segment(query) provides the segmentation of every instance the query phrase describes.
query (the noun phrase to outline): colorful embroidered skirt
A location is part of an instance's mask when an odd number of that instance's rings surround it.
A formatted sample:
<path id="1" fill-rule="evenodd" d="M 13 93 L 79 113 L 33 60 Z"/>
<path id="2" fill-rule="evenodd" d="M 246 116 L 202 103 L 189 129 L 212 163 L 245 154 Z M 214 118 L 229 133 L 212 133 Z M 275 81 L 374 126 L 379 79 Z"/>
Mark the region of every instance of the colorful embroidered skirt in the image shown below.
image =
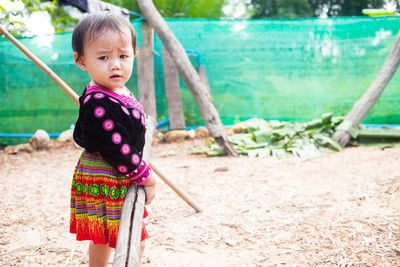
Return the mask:
<path id="1" fill-rule="evenodd" d="M 131 184 L 131 181 L 123 176 L 113 167 L 102 158 L 99 153 L 91 153 L 84 151 L 81 156 L 75 169 L 72 183 L 71 196 L 71 200 L 70 233 L 76 233 L 76 240 L 91 240 L 96 244 L 108 244 L 115 249 L 123 204 L 127 190 Z M 142 241 L 148 237 L 147 231 L 143 223 L 141 239 Z M 145 208 L 144 213 L 144 217 L 148 216 Z"/>

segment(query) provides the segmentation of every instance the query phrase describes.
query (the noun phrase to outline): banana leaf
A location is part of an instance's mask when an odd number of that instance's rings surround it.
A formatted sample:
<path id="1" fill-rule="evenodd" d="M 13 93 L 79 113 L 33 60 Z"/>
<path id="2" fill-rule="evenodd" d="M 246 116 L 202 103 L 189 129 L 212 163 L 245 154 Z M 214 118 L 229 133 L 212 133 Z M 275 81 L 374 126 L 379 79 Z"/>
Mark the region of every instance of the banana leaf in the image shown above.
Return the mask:
<path id="1" fill-rule="evenodd" d="M 250 157 L 263 157 L 272 156 L 280 158 L 291 155 L 307 158 L 319 156 L 324 153 L 340 151 L 344 148 L 341 145 L 331 138 L 337 126 L 342 122 L 344 117 L 333 117 L 333 113 L 325 113 L 319 118 L 308 122 L 300 123 L 296 123 L 284 122 L 273 120 L 266 122 L 265 120 L 255 118 L 239 123 L 234 126 L 239 133 L 229 136 L 228 139 L 234 146 L 239 155 L 246 155 Z M 223 152 L 215 142 L 208 147 L 197 152 L 204 153 L 210 156 L 214 156 L 225 155 L 224 150 Z"/>
<path id="2" fill-rule="evenodd" d="M 274 148 L 272 149 L 271 150 L 271 155 L 278 158 L 282 158 L 288 155 L 288 153 L 283 149 L 278 148 Z"/>
<path id="3" fill-rule="evenodd" d="M 306 128 L 307 130 L 317 128 L 322 126 L 323 125 L 322 121 L 323 123 L 322 119 L 315 119 L 311 121 L 306 124 Z"/>
<path id="4" fill-rule="evenodd" d="M 336 117 L 332 117 L 331 122 L 332 124 L 336 126 L 343 122 L 344 118 L 344 116 L 334 116 Z"/>
<path id="5" fill-rule="evenodd" d="M 261 130 L 255 131 L 253 133 L 254 139 L 256 143 L 269 143 L 271 140 L 273 132 L 272 128 L 266 128 Z"/>
<path id="6" fill-rule="evenodd" d="M 220 150 L 210 150 L 206 152 L 207 156 L 222 156 L 226 155 L 226 152 L 224 150 L 218 149 Z"/>
<path id="7" fill-rule="evenodd" d="M 267 147 L 265 148 L 250 150 L 248 152 L 248 156 L 252 158 L 258 157 L 261 158 L 267 157 L 271 155 L 271 149 L 270 149 Z"/>
<path id="8" fill-rule="evenodd" d="M 270 145 L 269 143 L 256 143 L 254 144 L 246 145 L 242 148 L 250 150 L 262 148 L 267 147 L 271 146 Z"/>
<path id="9" fill-rule="evenodd" d="M 288 150 L 291 151 L 293 155 L 298 156 L 304 158 L 312 158 L 320 156 L 323 154 L 314 144 L 306 144 L 306 145 L 299 147 L 293 147 Z"/>
<path id="10" fill-rule="evenodd" d="M 330 113 L 326 113 L 322 114 L 322 123 L 323 125 L 327 125 L 331 123 L 331 120 L 333 116 L 333 114 L 331 111 Z"/>
<path id="11" fill-rule="evenodd" d="M 239 146 L 243 146 L 256 144 L 254 143 L 256 142 L 252 140 L 252 134 L 245 134 L 241 133 L 239 134 L 235 134 L 231 136 L 228 137 L 229 141 L 233 144 Z"/>
<path id="12" fill-rule="evenodd" d="M 313 139 L 322 146 L 328 147 L 334 150 L 339 151 L 343 150 L 343 146 L 333 139 L 325 135 L 321 134 L 317 134 L 313 136 Z"/>
<path id="13" fill-rule="evenodd" d="M 275 120 L 271 120 L 268 122 L 271 127 L 275 129 L 277 129 L 282 128 L 285 124 L 286 126 L 286 122 L 279 121 Z"/>

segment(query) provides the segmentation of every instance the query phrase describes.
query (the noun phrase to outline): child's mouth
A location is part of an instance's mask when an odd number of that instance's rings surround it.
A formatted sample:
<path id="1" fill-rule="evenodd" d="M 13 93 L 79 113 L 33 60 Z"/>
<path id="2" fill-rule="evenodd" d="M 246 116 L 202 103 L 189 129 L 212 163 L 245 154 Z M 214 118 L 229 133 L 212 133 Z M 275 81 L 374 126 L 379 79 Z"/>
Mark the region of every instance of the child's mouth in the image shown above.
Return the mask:
<path id="1" fill-rule="evenodd" d="M 120 78 L 123 76 L 119 75 L 113 75 L 109 78 L 114 79 Z"/>

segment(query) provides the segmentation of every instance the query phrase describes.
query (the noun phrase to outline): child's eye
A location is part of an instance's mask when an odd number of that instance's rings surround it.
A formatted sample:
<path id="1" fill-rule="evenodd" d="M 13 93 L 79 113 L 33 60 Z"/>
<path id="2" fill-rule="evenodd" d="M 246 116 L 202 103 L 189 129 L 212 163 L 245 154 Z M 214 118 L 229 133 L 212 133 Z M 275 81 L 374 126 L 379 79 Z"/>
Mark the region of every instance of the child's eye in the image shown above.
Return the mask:
<path id="1" fill-rule="evenodd" d="M 105 60 L 109 57 L 105 56 L 102 56 L 97 59 L 101 60 Z"/>
<path id="2" fill-rule="evenodd" d="M 121 55 L 120 58 L 123 59 L 127 59 L 129 57 L 126 55 Z"/>

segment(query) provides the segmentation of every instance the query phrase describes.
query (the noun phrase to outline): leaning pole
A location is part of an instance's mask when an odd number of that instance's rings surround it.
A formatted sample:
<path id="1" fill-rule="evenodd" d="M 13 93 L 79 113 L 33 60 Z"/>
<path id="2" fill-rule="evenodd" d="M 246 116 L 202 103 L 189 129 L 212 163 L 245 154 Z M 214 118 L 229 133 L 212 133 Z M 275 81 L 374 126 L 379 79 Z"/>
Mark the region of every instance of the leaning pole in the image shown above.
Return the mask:
<path id="1" fill-rule="evenodd" d="M 355 102 L 350 112 L 346 116 L 343 122 L 338 127 L 333 136 L 334 139 L 344 146 L 348 143 L 351 137 L 356 138 L 358 130 L 357 131 L 359 125 L 377 101 L 396 71 L 400 63 L 400 30 L 396 37 L 391 50 L 384 64 L 379 73 L 363 96 L 359 100 Z"/>
<path id="2" fill-rule="evenodd" d="M 154 29 L 168 51 L 185 83 L 191 92 L 199 108 L 206 125 L 209 130 L 211 135 L 222 149 L 230 156 L 238 156 L 237 152 L 229 141 L 225 133 L 224 128 L 218 113 L 214 105 L 211 95 L 201 80 L 198 74 L 192 65 L 183 47 L 170 29 L 167 24 L 158 11 L 151 0 L 137 0 L 138 4 L 146 20 Z"/>

